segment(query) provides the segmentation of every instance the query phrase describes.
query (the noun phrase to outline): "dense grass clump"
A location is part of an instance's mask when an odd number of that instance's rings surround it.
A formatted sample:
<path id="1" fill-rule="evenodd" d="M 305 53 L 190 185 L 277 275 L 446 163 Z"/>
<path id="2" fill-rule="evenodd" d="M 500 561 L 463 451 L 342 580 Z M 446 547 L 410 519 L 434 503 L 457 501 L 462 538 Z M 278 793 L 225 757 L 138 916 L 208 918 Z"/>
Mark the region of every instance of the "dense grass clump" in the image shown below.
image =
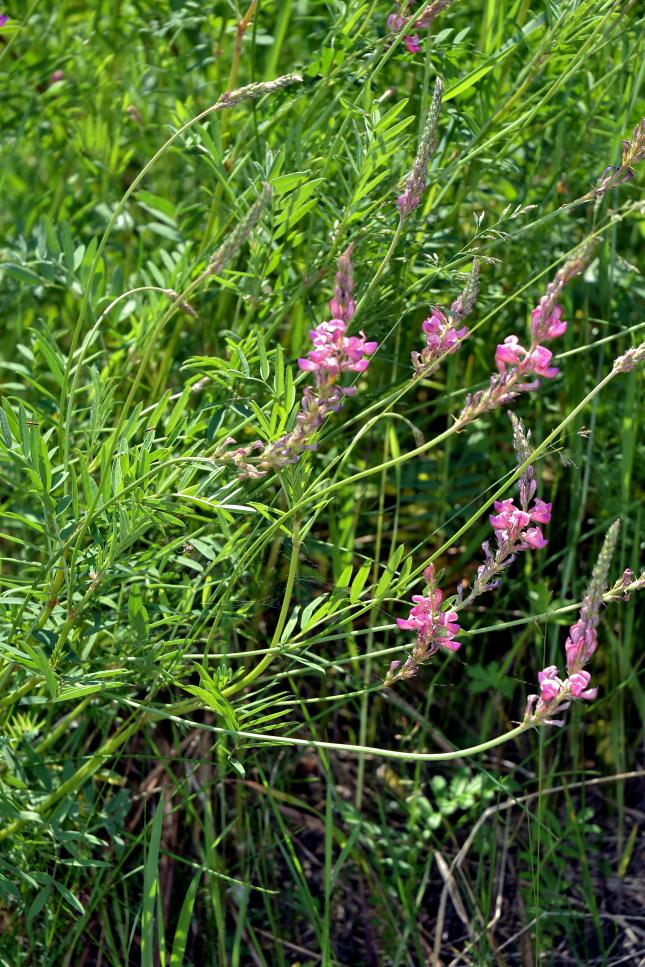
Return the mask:
<path id="1" fill-rule="evenodd" d="M 630 1 L 348 3 L 305 0 L 222 2 L 35 0 L 1 14 L 0 425 L 0 964 L 19 967 L 235 965 L 619 964 L 645 957 L 642 820 L 643 601 L 643 282 L 638 270 L 643 244 L 642 16 Z"/>

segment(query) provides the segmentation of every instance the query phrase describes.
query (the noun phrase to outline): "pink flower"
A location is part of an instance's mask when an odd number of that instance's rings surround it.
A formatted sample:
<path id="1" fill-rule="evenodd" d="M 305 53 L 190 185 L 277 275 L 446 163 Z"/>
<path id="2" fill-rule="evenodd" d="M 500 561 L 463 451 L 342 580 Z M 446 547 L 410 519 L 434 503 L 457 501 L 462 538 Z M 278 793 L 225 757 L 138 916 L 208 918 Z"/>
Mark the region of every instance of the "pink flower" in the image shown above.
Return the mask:
<path id="1" fill-rule="evenodd" d="M 597 647 L 597 635 L 595 626 L 583 618 L 579 618 L 577 622 L 570 627 L 569 634 L 565 642 L 565 650 L 567 661 L 567 667 L 569 671 L 578 670 L 590 660 Z"/>
<path id="2" fill-rule="evenodd" d="M 537 527 L 527 529 L 522 535 L 526 544 L 533 549 L 540 549 L 546 546 L 548 542 L 543 536 L 541 529 Z"/>
<path id="3" fill-rule="evenodd" d="M 531 317 L 531 334 L 536 342 L 544 341 L 553 339 L 563 335 L 567 328 L 567 322 L 561 319 L 563 311 L 562 307 L 556 304 L 552 309 L 550 314 L 548 314 L 548 302 L 547 297 L 542 297 L 538 306 L 532 310 Z"/>
<path id="4" fill-rule="evenodd" d="M 542 671 L 538 673 L 538 679 L 540 686 L 540 699 L 544 702 L 550 702 L 559 695 L 564 684 L 558 676 L 558 668 L 555 666 L 549 666 Z"/>
<path id="5" fill-rule="evenodd" d="M 419 664 L 428 660 L 441 648 L 455 653 L 462 645 L 455 637 L 461 631 L 457 612 L 453 610 L 441 610 L 442 591 L 434 586 L 434 565 L 429 565 L 424 572 L 424 577 L 428 586 L 424 595 L 412 595 L 413 606 L 407 619 L 397 618 L 397 626 L 403 630 L 411 630 L 416 632 L 416 640 L 412 653 L 403 665 L 399 662 L 392 662 L 386 681 L 388 685 L 402 678 L 408 678 L 416 674 Z"/>
<path id="6" fill-rule="evenodd" d="M 346 337 L 346 323 L 341 319 L 333 319 L 322 323 L 309 333 L 315 349 L 309 352 L 306 358 L 298 358 L 298 365 L 302 371 L 316 372 L 319 382 L 333 380 L 341 373 L 346 371 L 363 372 L 368 368 L 370 356 L 377 350 L 379 344 L 374 341 L 367 341 L 363 331 L 357 336 Z"/>
<path id="7" fill-rule="evenodd" d="M 547 378 L 553 378 L 560 372 L 557 368 L 548 366 L 554 354 L 545 347 L 538 345 L 528 353 L 523 368 L 526 372 L 532 372 L 539 376 Z"/>
<path id="8" fill-rule="evenodd" d="M 404 36 L 404 42 L 408 52 L 413 55 L 421 51 L 421 45 L 419 37 L 415 34 L 411 35 Z"/>
<path id="9" fill-rule="evenodd" d="M 592 700 L 596 698 L 598 690 L 597 688 L 587 688 L 591 678 L 590 674 L 584 670 L 570 675 L 567 681 L 572 696 L 579 699 Z"/>
<path id="10" fill-rule="evenodd" d="M 421 327 L 426 339 L 426 345 L 420 353 L 415 351 L 411 355 L 416 377 L 428 376 L 436 369 L 443 357 L 452 354 L 457 351 L 461 342 L 468 336 L 469 331 L 467 327 L 456 328 L 451 320 L 442 312 L 437 309 L 433 309 L 431 316 L 424 320 Z"/>
<path id="11" fill-rule="evenodd" d="M 522 360 L 527 357 L 527 352 L 520 344 L 517 336 L 511 335 L 506 337 L 503 344 L 498 344 L 495 355 L 495 361 L 499 372 L 503 375 L 506 370 L 506 365 L 520 367 Z"/>
<path id="12" fill-rule="evenodd" d="M 526 526 L 530 523 L 530 515 L 526 512 L 516 508 L 512 499 L 507 499 L 503 501 L 495 501 L 494 505 L 495 509 L 499 512 L 497 516 L 493 515 L 489 517 L 491 524 L 495 530 L 507 534 L 516 533 Z"/>
<path id="13" fill-rule="evenodd" d="M 552 504 L 545 502 L 538 498 L 536 498 L 533 505 L 529 510 L 530 518 L 537 523 L 548 524 L 551 519 Z"/>

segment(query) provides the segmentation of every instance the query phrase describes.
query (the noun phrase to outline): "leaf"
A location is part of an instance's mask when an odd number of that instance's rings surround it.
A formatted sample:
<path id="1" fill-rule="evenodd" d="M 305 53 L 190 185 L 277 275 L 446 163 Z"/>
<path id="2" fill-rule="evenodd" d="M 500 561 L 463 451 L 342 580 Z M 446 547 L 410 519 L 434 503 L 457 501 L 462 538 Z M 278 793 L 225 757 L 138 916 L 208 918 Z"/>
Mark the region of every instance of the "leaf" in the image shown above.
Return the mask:
<path id="1" fill-rule="evenodd" d="M 186 892 L 179 915 L 175 932 L 172 950 L 170 957 L 170 967 L 183 967 L 186 948 L 193 909 L 202 874 L 200 870 L 193 878 Z"/>
<path id="2" fill-rule="evenodd" d="M 140 589 L 136 586 L 131 588 L 128 598 L 128 612 L 130 624 L 139 639 L 144 640 L 148 640 L 148 613 L 143 603 Z"/>
<path id="3" fill-rule="evenodd" d="M 354 578 L 350 590 L 350 602 L 353 604 L 357 603 L 367 580 L 373 563 L 369 561 L 364 561 L 364 562 Z"/>
<path id="4" fill-rule="evenodd" d="M 144 870 L 143 897 L 141 925 L 141 961 L 142 967 L 154 967 L 154 919 L 155 901 L 159 888 L 159 876 L 158 871 L 161 835 L 164 812 L 164 798 L 162 794 L 157 807 L 151 828 Z"/>

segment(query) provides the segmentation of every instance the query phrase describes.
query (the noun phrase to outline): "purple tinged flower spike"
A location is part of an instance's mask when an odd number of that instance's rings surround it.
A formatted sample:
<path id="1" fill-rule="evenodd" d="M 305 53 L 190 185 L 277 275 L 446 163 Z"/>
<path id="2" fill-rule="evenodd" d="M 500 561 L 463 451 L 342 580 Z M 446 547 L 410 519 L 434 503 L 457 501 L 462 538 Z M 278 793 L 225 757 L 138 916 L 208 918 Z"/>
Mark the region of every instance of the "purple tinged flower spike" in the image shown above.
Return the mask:
<path id="1" fill-rule="evenodd" d="M 411 173 L 408 177 L 405 190 L 397 199 L 397 205 L 402 220 L 418 206 L 422 194 L 424 190 L 429 162 L 435 150 L 437 137 L 436 135 L 443 93 L 443 81 L 437 76 L 430 107 Z"/>
<path id="2" fill-rule="evenodd" d="M 419 664 L 428 660 L 441 648 L 456 651 L 461 645 L 454 637 L 461 631 L 457 615 L 482 593 L 493 590 L 499 585 L 502 572 L 512 564 L 518 552 L 545 547 L 547 543 L 540 527 L 530 524 L 549 524 L 552 504 L 535 497 L 536 485 L 534 468 L 529 464 L 519 481 L 520 508 L 510 499 L 495 502 L 494 507 L 498 514 L 489 516 L 498 543 L 494 554 L 488 540 L 482 546 L 485 558 L 478 570 L 472 587 L 467 597 L 460 591 L 454 604 L 441 608 L 443 593 L 436 588 L 434 565 L 430 564 L 423 573 L 428 588 L 425 594 L 412 596 L 413 606 L 407 619 L 397 619 L 398 628 L 417 631 L 417 639 L 412 652 L 405 662 L 396 661 L 390 666 L 385 685 L 416 675 Z M 523 464 L 531 453 L 530 434 L 526 432 L 522 423 L 514 414 L 510 414 L 513 426 L 513 440 L 518 465 Z"/>
<path id="3" fill-rule="evenodd" d="M 516 554 L 524 551 L 541 549 L 548 544 L 539 525 L 549 524 L 551 518 L 552 504 L 535 497 L 537 486 L 533 465 L 528 465 L 518 483 L 520 507 L 516 506 L 512 498 L 494 502 L 494 509 L 498 512 L 489 517 L 498 544 L 494 554 L 491 549 L 487 540 L 482 546 L 484 553 L 484 563 L 479 567 L 472 589 L 461 605 L 466 606 L 482 593 L 496 588 L 499 584 L 499 575 L 514 561 Z M 524 463 L 531 453 L 530 432 L 526 431 L 522 421 L 510 412 L 513 429 L 513 442 L 518 466 Z"/>
<path id="4" fill-rule="evenodd" d="M 509 335 L 497 346 L 495 357 L 497 373 L 492 376 L 487 389 L 468 396 L 465 406 L 457 420 L 461 427 L 486 412 L 511 402 L 519 393 L 535 390 L 539 387 L 541 379 L 553 379 L 560 371 L 550 363 L 554 354 L 541 343 L 560 337 L 566 330 L 567 324 L 562 318 L 562 308 L 556 301 L 565 286 L 570 280 L 584 271 L 593 256 L 594 242 L 587 239 L 564 265 L 549 284 L 537 307 L 531 312 L 531 342 L 528 349 L 523 346 L 516 335 Z"/>
<path id="5" fill-rule="evenodd" d="M 473 260 L 471 273 L 464 289 L 460 295 L 453 303 L 449 312 L 433 309 L 432 314 L 422 324 L 422 330 L 426 338 L 426 345 L 421 352 L 413 352 L 411 356 L 415 378 L 426 378 L 435 371 L 446 356 L 455 353 L 469 333 L 468 327 L 455 327 L 472 311 L 478 292 L 478 283 L 479 269 L 477 261 Z"/>
<path id="6" fill-rule="evenodd" d="M 347 325 L 356 311 L 353 296 L 352 245 L 339 257 L 334 296 L 330 302 L 330 308 L 335 317 L 321 323 L 309 333 L 313 347 L 306 356 L 298 360 L 299 369 L 313 375 L 314 385 L 304 388 L 300 407 L 293 429 L 272 443 L 264 445 L 259 441 L 232 451 L 226 448 L 236 442 L 230 438 L 213 456 L 214 461 L 233 464 L 242 477 L 261 477 L 271 470 L 297 463 L 304 452 L 315 449 L 314 436 L 329 414 L 340 410 L 346 396 L 355 395 L 355 386 L 344 387 L 337 384 L 337 378 L 346 372 L 362 373 L 367 370 L 371 357 L 378 347 L 377 341 L 368 341 L 362 331 L 356 336 L 347 336 Z"/>
<path id="7" fill-rule="evenodd" d="M 594 700 L 597 695 L 597 688 L 589 687 L 592 676 L 583 668 L 589 662 L 597 647 L 597 628 L 600 618 L 600 610 L 607 585 L 608 571 L 617 542 L 620 522 L 616 521 L 610 528 L 606 536 L 581 605 L 578 620 L 571 626 L 565 645 L 567 678 L 560 677 L 557 666 L 549 666 L 538 674 L 540 694 L 529 695 L 524 719 L 534 725 L 546 724 L 563 725 L 563 720 L 552 718 L 569 708 L 571 700 Z"/>
<path id="8" fill-rule="evenodd" d="M 333 298 L 329 301 L 329 308 L 333 319 L 341 319 L 347 324 L 355 314 L 356 304 L 352 296 L 353 288 L 353 269 L 352 258 L 353 244 L 350 244 L 339 258 L 337 265 L 337 272 L 335 278 L 335 289 Z"/>
<path id="9" fill-rule="evenodd" d="M 455 637 L 461 630 L 457 620 L 457 612 L 451 608 L 441 609 L 443 594 L 436 586 L 434 565 L 430 564 L 423 572 L 427 587 L 424 595 L 412 595 L 413 605 L 407 619 L 397 619 L 398 628 L 416 631 L 416 640 L 412 653 L 405 662 L 394 661 L 390 666 L 385 683 L 388 687 L 400 680 L 410 678 L 417 674 L 419 664 L 428 660 L 442 648 L 455 653 L 462 645 Z"/>

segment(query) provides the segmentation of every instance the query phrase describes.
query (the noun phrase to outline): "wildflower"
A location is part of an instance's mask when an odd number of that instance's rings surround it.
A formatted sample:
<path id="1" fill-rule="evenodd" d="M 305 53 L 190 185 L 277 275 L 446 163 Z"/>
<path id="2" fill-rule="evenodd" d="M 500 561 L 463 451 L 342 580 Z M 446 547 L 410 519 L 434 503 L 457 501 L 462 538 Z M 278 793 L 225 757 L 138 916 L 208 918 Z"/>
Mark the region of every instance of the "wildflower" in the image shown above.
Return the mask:
<path id="1" fill-rule="evenodd" d="M 422 29 L 427 30 L 442 10 L 449 6 L 452 0 L 433 0 L 420 10 L 416 16 L 412 9 L 414 0 L 408 0 L 402 7 L 402 13 L 393 13 L 388 16 L 387 21 L 388 30 L 392 33 L 398 34 L 408 25 L 411 30 Z M 417 34 L 406 33 L 403 38 L 406 48 L 410 54 L 415 54 L 421 51 L 420 39 Z M 401 14 L 407 12 L 407 17 Z"/>
<path id="2" fill-rule="evenodd" d="M 412 677 L 417 674 L 419 664 L 428 660 L 441 648 L 455 653 L 462 645 L 455 637 L 461 630 L 457 620 L 458 616 L 456 611 L 450 608 L 442 610 L 441 605 L 444 593 L 436 587 L 434 566 L 431 564 L 422 572 L 427 585 L 425 594 L 412 596 L 413 605 L 407 619 L 396 619 L 400 629 L 417 631 L 416 641 L 412 652 L 404 664 L 399 661 L 392 662 L 385 683 L 388 687 L 396 681 Z"/>
<path id="3" fill-rule="evenodd" d="M 1 27 L 5 26 L 8 22 L 9 20 L 9 16 L 5 14 L 0 14 L 0 27 Z"/>
<path id="4" fill-rule="evenodd" d="M 492 375 L 487 389 L 468 396 L 464 407 L 458 419 L 459 424 L 464 425 L 486 412 L 511 402 L 519 393 L 533 391 L 539 387 L 541 379 L 553 379 L 559 374 L 558 368 L 551 365 L 553 354 L 543 343 L 560 337 L 567 330 L 567 323 L 562 319 L 563 310 L 557 301 L 565 285 L 574 277 L 582 273 L 591 260 L 593 253 L 593 243 L 587 240 L 563 266 L 549 284 L 537 307 L 532 310 L 530 328 L 531 341 L 528 349 L 521 344 L 517 334 L 508 335 L 496 348 L 495 361 L 498 372 Z"/>
<path id="5" fill-rule="evenodd" d="M 549 666 L 538 674 L 540 692 L 528 697 L 524 720 L 536 725 L 543 724 L 564 725 L 563 720 L 552 718 L 569 708 L 572 700 L 594 700 L 597 695 L 597 688 L 590 686 L 591 676 L 584 668 L 590 661 L 598 645 L 597 628 L 600 618 L 600 609 L 607 584 L 607 577 L 610 564 L 617 541 L 620 522 L 616 521 L 609 530 L 606 536 L 581 605 L 578 619 L 570 628 L 565 644 L 567 678 L 560 677 L 557 666 Z"/>
<path id="6" fill-rule="evenodd" d="M 350 247 L 339 257 L 334 296 L 329 305 L 334 317 L 319 324 L 309 334 L 313 346 L 305 357 L 298 359 L 299 369 L 313 375 L 314 384 L 305 387 L 293 429 L 274 442 L 264 445 L 260 441 L 232 450 L 226 449 L 237 441 L 230 439 L 212 456 L 215 461 L 233 464 L 242 477 L 261 477 L 270 470 L 297 463 L 304 452 L 315 449 L 314 436 L 329 414 L 341 410 L 345 397 L 355 395 L 355 386 L 340 386 L 336 381 L 344 372 L 362 373 L 367 370 L 371 357 L 378 347 L 378 342 L 367 340 L 363 331 L 357 336 L 347 336 L 347 326 L 355 311 L 353 295 L 353 276 Z"/>
<path id="7" fill-rule="evenodd" d="M 298 364 L 301 370 L 317 373 L 317 382 L 322 385 L 346 371 L 363 372 L 368 368 L 369 358 L 378 347 L 378 343 L 367 340 L 362 330 L 359 336 L 346 337 L 346 323 L 341 319 L 334 319 L 322 323 L 309 333 L 314 347 L 305 358 L 298 359 Z"/>
<path id="8" fill-rule="evenodd" d="M 425 594 L 412 596 L 413 606 L 407 619 L 397 619 L 398 627 L 405 630 L 416 630 L 417 636 L 412 652 L 404 663 L 396 661 L 391 664 L 385 683 L 389 686 L 396 681 L 411 678 L 417 673 L 419 664 L 428 660 L 441 648 L 456 652 L 462 644 L 454 638 L 462 631 L 458 621 L 459 612 L 465 608 L 480 594 L 496 588 L 500 582 L 499 576 L 514 560 L 517 553 L 546 546 L 547 542 L 540 527 L 531 524 L 549 524 L 552 505 L 534 496 L 537 486 L 534 469 L 529 464 L 519 481 L 520 507 L 511 498 L 495 502 L 494 507 L 498 514 L 490 516 L 498 547 L 493 553 L 488 540 L 482 545 L 485 559 L 478 569 L 474 585 L 466 598 L 460 592 L 455 602 L 441 608 L 443 593 L 436 588 L 434 567 L 431 563 L 424 572 L 427 588 Z M 530 452 L 530 436 L 519 419 L 510 413 L 513 426 L 513 440 L 518 464 L 524 463 Z"/>
<path id="9" fill-rule="evenodd" d="M 620 597 L 625 601 L 629 600 L 632 592 L 641 589 L 645 587 L 645 571 L 637 578 L 633 570 L 627 567 L 621 577 L 604 597 L 609 599 Z"/>
<path id="10" fill-rule="evenodd" d="M 430 109 L 428 114 L 411 173 L 407 178 L 405 191 L 397 198 L 397 205 L 402 220 L 411 213 L 418 205 L 425 186 L 428 165 L 436 146 L 436 134 L 443 93 L 443 81 L 437 76 L 435 83 Z"/>
<path id="11" fill-rule="evenodd" d="M 335 277 L 335 290 L 333 298 L 329 301 L 329 308 L 333 318 L 349 322 L 355 313 L 356 304 L 352 296 L 353 288 L 353 271 L 352 258 L 353 244 L 350 244 L 343 254 L 339 258 L 337 266 L 338 270 Z"/>
<path id="12" fill-rule="evenodd" d="M 546 525 L 551 521 L 552 504 L 536 497 L 537 483 L 533 466 L 529 464 L 518 482 L 520 506 L 516 506 L 512 498 L 494 502 L 493 506 L 497 513 L 489 516 L 495 535 L 497 546 L 493 553 L 488 540 L 483 543 L 484 561 L 479 567 L 469 595 L 460 603 L 460 607 L 465 607 L 481 594 L 497 588 L 500 582 L 500 574 L 512 564 L 517 553 L 541 549 L 548 544 L 539 525 Z M 513 429 L 513 442 L 518 465 L 524 464 L 530 453 L 530 432 L 526 431 L 522 422 L 514 414 L 510 413 Z"/>
<path id="13" fill-rule="evenodd" d="M 437 309 L 422 323 L 422 330 L 426 338 L 426 345 L 421 352 L 413 352 L 411 356 L 416 378 L 427 377 L 436 370 L 444 357 L 455 352 L 469 333 L 468 327 L 455 327 L 472 310 L 478 291 L 478 262 L 473 260 L 472 270 L 465 288 L 460 295 L 453 303 L 450 310 L 445 313 Z"/>

